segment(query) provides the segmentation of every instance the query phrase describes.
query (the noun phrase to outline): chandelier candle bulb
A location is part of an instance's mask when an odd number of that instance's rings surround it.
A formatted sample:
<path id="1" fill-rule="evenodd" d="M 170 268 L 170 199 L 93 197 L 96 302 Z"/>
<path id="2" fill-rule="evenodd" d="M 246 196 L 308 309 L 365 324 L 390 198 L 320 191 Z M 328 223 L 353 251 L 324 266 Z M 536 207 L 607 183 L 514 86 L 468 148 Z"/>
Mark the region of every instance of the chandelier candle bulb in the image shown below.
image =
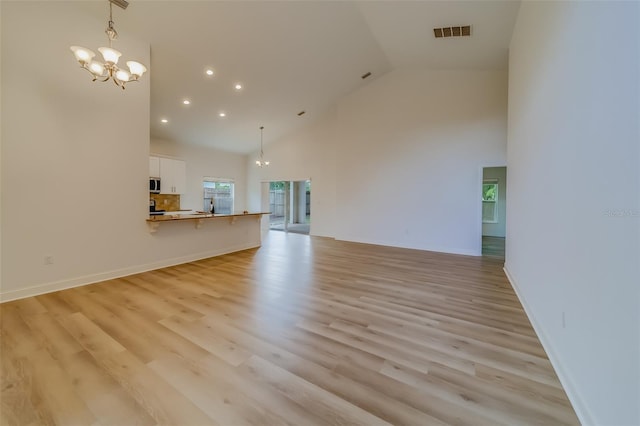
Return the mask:
<path id="1" fill-rule="evenodd" d="M 103 76 L 104 72 L 105 69 L 103 65 L 97 62 L 93 61 L 89 66 L 89 69 L 94 75 L 99 76 Z"/>
<path id="2" fill-rule="evenodd" d="M 116 78 L 117 78 L 121 81 L 129 81 L 131 76 L 129 72 L 121 69 L 122 70 L 117 71 L 116 74 Z"/>
<path id="3" fill-rule="evenodd" d="M 131 75 L 135 77 L 136 79 L 142 76 L 147 70 L 145 66 L 138 62 L 134 61 L 127 61 L 126 63 L 129 68 Z"/>
<path id="4" fill-rule="evenodd" d="M 97 50 L 99 50 L 103 57 L 105 62 L 108 64 L 116 65 L 120 57 L 122 53 L 114 49 L 106 47 L 101 47 Z"/>
<path id="5" fill-rule="evenodd" d="M 83 47 L 77 46 L 71 46 L 70 48 L 73 53 L 80 64 L 83 65 L 90 63 L 95 55 L 96 54 L 92 51 Z"/>

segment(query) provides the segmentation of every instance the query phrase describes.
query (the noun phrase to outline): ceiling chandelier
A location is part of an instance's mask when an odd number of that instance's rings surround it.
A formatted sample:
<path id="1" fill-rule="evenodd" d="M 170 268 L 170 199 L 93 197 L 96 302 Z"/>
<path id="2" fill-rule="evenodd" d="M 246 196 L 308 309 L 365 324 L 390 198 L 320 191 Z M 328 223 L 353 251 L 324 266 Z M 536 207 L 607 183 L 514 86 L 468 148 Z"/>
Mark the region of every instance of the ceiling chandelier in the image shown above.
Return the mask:
<path id="1" fill-rule="evenodd" d="M 108 38 L 108 47 L 102 47 L 98 48 L 104 60 L 103 62 L 93 60 L 95 53 L 89 49 L 78 46 L 71 46 L 70 48 L 81 67 L 91 73 L 94 81 L 100 79 L 103 83 L 111 79 L 116 85 L 124 90 L 127 82 L 137 81 L 148 69 L 142 64 L 135 61 L 126 61 L 129 71 L 120 68 L 116 65 L 122 53 L 112 48 L 112 41 L 117 39 L 118 35 L 114 27 L 114 23 L 112 17 L 112 9 L 113 3 L 125 10 L 129 3 L 125 0 L 109 0 L 109 19 L 107 28 L 105 32 Z"/>
<path id="2" fill-rule="evenodd" d="M 270 162 L 264 160 L 263 149 L 263 132 L 264 126 L 260 126 L 260 134 L 261 132 L 260 139 L 260 148 L 261 146 L 260 153 L 260 159 L 256 161 L 256 165 L 260 167 L 267 166 L 269 166 Z"/>

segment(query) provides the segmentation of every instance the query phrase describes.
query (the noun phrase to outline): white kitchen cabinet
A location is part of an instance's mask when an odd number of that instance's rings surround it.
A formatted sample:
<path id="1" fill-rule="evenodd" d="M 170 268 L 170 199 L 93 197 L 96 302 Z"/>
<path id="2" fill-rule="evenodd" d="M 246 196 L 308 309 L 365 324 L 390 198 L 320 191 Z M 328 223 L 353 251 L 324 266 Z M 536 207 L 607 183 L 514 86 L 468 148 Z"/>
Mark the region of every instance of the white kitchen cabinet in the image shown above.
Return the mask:
<path id="1" fill-rule="evenodd" d="M 186 164 L 184 161 L 165 158 L 159 158 L 159 169 L 161 181 L 161 194 L 182 194 L 186 193 Z"/>
<path id="2" fill-rule="evenodd" d="M 160 158 L 158 157 L 150 156 L 149 159 L 149 177 L 153 177 L 158 178 L 160 177 Z"/>

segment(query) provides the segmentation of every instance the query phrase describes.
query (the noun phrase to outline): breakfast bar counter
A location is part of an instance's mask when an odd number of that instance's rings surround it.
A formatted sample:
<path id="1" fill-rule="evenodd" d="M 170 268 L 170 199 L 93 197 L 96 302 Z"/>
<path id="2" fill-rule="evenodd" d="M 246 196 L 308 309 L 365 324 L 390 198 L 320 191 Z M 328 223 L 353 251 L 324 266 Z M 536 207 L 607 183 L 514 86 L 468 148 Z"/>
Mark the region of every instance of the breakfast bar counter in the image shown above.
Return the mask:
<path id="1" fill-rule="evenodd" d="M 152 233 L 156 232 L 160 224 L 179 221 L 193 221 L 197 229 L 201 228 L 206 221 L 224 219 L 228 220 L 232 226 L 239 218 L 253 218 L 259 221 L 261 220 L 262 215 L 271 214 L 268 212 L 259 212 L 232 214 L 219 214 L 201 213 L 195 212 L 197 213 L 173 214 L 168 214 L 153 216 L 146 220 L 150 232 Z"/>

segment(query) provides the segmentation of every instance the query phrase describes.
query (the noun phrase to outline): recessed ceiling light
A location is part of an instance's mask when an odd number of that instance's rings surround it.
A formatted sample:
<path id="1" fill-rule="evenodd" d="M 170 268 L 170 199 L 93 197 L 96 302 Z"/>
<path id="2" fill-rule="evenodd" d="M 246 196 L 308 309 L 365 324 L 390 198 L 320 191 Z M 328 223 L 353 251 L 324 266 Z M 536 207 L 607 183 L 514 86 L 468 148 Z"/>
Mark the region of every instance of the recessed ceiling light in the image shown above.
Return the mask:
<path id="1" fill-rule="evenodd" d="M 215 75 L 214 74 L 214 71 L 212 69 L 208 69 L 205 71 L 206 75 L 211 76 Z"/>
<path id="2" fill-rule="evenodd" d="M 161 119 L 161 122 L 164 123 L 168 123 L 168 119 Z"/>
<path id="3" fill-rule="evenodd" d="M 190 105 L 190 101 L 188 99 L 184 99 L 186 100 L 183 100 L 183 104 L 186 105 Z"/>
<path id="4" fill-rule="evenodd" d="M 220 112 L 219 115 L 219 117 L 223 117 L 222 118 L 226 117 L 226 113 L 224 112 Z"/>
<path id="5" fill-rule="evenodd" d="M 240 83 L 236 83 L 234 87 L 235 87 L 236 90 L 241 90 L 243 86 Z"/>

